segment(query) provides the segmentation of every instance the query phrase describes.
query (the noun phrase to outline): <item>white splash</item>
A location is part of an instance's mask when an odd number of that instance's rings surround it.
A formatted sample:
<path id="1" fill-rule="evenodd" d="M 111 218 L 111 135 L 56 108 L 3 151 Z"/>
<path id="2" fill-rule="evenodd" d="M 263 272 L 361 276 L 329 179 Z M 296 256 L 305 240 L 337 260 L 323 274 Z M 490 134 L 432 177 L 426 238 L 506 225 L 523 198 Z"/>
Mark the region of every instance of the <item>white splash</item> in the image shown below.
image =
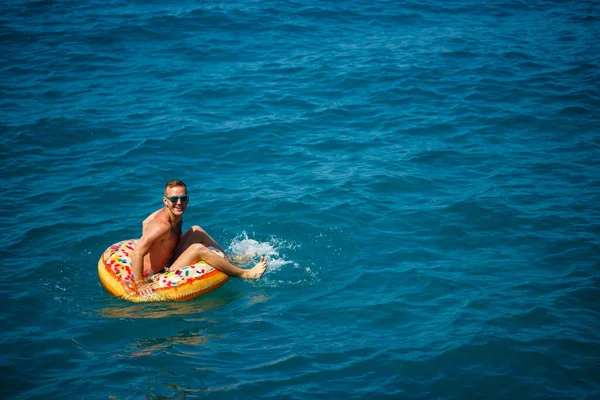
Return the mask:
<path id="1" fill-rule="evenodd" d="M 243 255 L 247 254 L 253 256 L 252 261 L 257 262 L 262 257 L 266 258 L 269 270 L 279 270 L 285 265 L 292 265 L 298 267 L 296 263 L 290 260 L 286 259 L 285 250 L 292 250 L 300 246 L 272 237 L 266 242 L 260 242 L 249 238 L 245 231 L 234 238 L 228 248 L 228 252 L 234 255 Z"/>

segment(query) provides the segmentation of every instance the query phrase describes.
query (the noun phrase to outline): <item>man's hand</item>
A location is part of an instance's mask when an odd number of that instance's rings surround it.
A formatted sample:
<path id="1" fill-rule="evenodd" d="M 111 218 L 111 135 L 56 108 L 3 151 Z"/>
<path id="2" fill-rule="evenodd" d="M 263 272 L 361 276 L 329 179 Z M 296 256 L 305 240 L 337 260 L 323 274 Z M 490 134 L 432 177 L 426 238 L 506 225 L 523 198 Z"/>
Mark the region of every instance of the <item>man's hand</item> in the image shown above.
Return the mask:
<path id="1" fill-rule="evenodd" d="M 138 294 L 142 297 L 146 297 L 152 294 L 153 290 L 151 284 L 147 283 L 143 281 L 136 281 L 135 283 Z"/>

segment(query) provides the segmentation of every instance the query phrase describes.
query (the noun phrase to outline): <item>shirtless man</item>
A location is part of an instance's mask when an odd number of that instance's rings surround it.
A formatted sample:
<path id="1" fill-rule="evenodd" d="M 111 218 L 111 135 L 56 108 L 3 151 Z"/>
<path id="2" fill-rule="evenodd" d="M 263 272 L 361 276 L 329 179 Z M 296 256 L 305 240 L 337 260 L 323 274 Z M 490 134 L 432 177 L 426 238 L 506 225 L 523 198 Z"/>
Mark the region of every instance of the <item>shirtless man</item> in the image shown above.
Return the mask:
<path id="1" fill-rule="evenodd" d="M 144 220 L 142 227 L 142 236 L 139 240 L 132 255 L 132 270 L 137 290 L 143 297 L 153 293 L 150 284 L 145 282 L 145 278 L 162 271 L 168 267 L 170 271 L 177 270 L 201 260 L 230 276 L 246 279 L 258 279 L 266 272 L 266 261 L 264 257 L 252 268 L 247 270 L 236 267 L 229 260 L 214 253 L 208 246 L 212 246 L 224 252 L 214 239 L 198 226 L 193 226 L 182 235 L 182 216 L 187 207 L 189 198 L 186 185 L 181 181 L 172 179 L 165 187 L 163 201 L 165 207 L 153 213 Z"/>

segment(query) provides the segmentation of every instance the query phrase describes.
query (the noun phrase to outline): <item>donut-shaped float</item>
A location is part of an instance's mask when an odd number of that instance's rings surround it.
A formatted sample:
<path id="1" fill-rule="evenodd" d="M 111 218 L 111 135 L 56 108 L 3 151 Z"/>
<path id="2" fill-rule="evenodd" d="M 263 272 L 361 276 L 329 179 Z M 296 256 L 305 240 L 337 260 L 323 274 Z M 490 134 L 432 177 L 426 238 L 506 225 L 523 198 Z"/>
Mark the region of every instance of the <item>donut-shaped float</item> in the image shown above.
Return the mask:
<path id="1" fill-rule="evenodd" d="M 227 275 L 202 261 L 175 271 L 155 274 L 145 280 L 151 284 L 154 293 L 146 297 L 142 297 L 136 292 L 131 270 L 131 255 L 137 243 L 137 239 L 132 239 L 119 242 L 109 247 L 102 255 L 98 263 L 98 273 L 102 284 L 108 292 L 117 297 L 128 301 L 135 302 L 186 301 L 212 291 L 220 287 L 229 279 Z M 212 251 L 223 257 L 226 255 L 216 248 L 210 247 Z"/>

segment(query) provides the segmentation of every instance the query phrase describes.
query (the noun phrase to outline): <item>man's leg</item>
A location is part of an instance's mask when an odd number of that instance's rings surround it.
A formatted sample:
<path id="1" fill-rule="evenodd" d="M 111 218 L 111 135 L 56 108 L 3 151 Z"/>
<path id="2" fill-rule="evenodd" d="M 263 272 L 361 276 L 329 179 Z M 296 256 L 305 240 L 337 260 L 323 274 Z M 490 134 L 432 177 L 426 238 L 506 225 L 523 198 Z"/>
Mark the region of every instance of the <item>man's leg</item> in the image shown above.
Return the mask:
<path id="1" fill-rule="evenodd" d="M 246 279 L 257 279 L 261 277 L 266 270 L 266 261 L 263 256 L 260 261 L 251 269 L 247 270 L 239 268 L 230 263 L 227 259 L 216 254 L 206 246 L 213 246 L 223 251 L 213 238 L 208 235 L 202 228 L 195 226 L 186 231 L 175 251 L 175 262 L 170 266 L 169 270 L 173 271 L 195 263 L 201 260 L 230 276 L 238 277 Z"/>
<path id="2" fill-rule="evenodd" d="M 206 246 L 211 246 L 216 248 L 225 253 L 218 243 L 205 231 L 201 227 L 197 226 L 193 226 L 185 232 L 182 236 L 180 241 L 174 253 L 174 258 L 175 260 L 180 257 L 187 248 L 191 245 L 195 243 L 200 243 Z"/>

